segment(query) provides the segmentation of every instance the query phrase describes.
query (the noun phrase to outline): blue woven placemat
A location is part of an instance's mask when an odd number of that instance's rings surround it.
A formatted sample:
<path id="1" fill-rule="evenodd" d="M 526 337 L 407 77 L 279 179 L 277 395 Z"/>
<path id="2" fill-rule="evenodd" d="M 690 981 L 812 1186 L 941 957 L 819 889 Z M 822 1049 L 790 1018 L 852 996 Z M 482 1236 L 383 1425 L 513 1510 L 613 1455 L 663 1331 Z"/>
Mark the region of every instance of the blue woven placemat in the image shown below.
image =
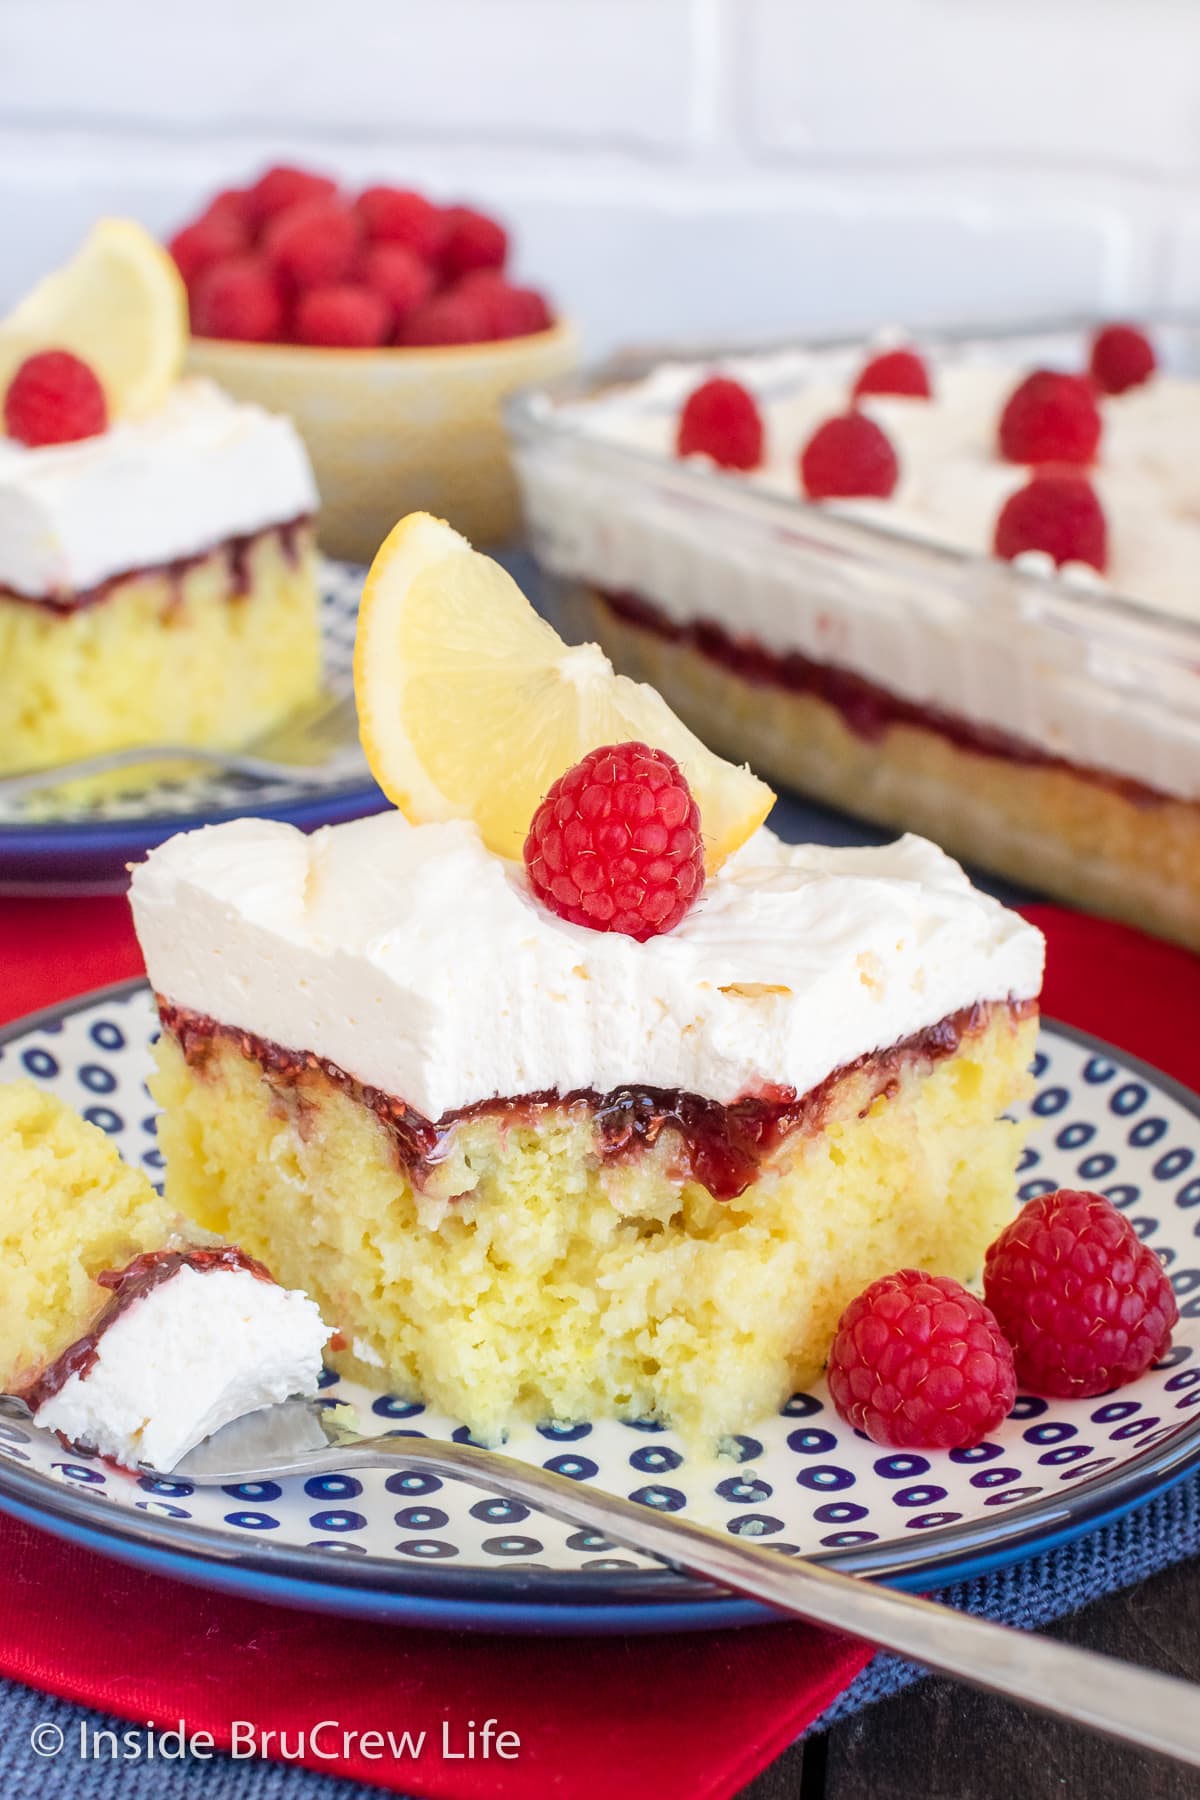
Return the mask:
<path id="1" fill-rule="evenodd" d="M 215 1758 L 212 1762 L 142 1765 L 79 1760 L 80 1723 L 96 1729 L 128 1730 L 127 1725 L 12 1684 L 0 1682 L 0 1794 L 52 1800 L 108 1800 L 114 1792 L 163 1800 L 241 1800 L 352 1800 L 379 1790 L 315 1774 L 295 1766 Z M 935 1598 L 1017 1627 L 1036 1628 L 1200 1552 L 1200 1474 L 1112 1524 L 1016 1566 L 943 1589 Z M 811 1728 L 815 1734 L 923 1678 L 921 1670 L 889 1654 L 880 1654 Z M 66 1739 L 62 1753 L 52 1759 L 38 1758 L 30 1746 L 31 1733 L 42 1722 L 59 1726 Z M 119 1687 L 120 1671 L 113 1671 L 114 1690 Z M 513 1640 L 513 1657 L 520 1656 L 519 1641 Z"/>
<path id="2" fill-rule="evenodd" d="M 1018 1628 L 1036 1629 L 1200 1552 L 1200 1475 L 1195 1475 L 1116 1522 L 1010 1568 L 947 1587 L 931 1597 Z M 819 1733 L 875 1701 L 892 1696 L 921 1679 L 925 1671 L 896 1656 L 882 1652 L 814 1724 L 807 1735 Z"/>

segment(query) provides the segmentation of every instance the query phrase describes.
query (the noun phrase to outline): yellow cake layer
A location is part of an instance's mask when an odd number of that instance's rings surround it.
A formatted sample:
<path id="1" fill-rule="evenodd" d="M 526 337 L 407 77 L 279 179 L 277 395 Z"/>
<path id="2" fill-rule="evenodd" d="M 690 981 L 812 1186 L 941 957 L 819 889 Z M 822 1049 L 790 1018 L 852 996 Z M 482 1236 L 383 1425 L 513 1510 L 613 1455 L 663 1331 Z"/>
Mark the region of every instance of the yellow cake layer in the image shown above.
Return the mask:
<path id="1" fill-rule="evenodd" d="M 272 727 L 317 693 L 320 676 L 319 601 L 311 527 L 296 527 L 289 556 L 276 529 L 259 534 L 246 550 L 246 591 L 237 593 L 230 546 L 220 547 L 178 573 L 153 569 L 118 581 L 99 599 L 66 614 L 0 594 L 0 774 L 47 765 L 109 749 L 163 742 L 221 748 L 239 747 Z"/>
<path id="2" fill-rule="evenodd" d="M 113 1141 L 59 1100 L 26 1081 L 0 1087 L 0 1392 L 13 1393 L 87 1331 L 112 1294 L 95 1283 L 102 1271 L 123 1268 L 140 1253 L 162 1247 L 179 1221 L 143 1173 L 124 1164 Z"/>
<path id="3" fill-rule="evenodd" d="M 870 741 L 850 729 L 838 708 L 818 696 L 751 681 L 687 643 L 665 638 L 614 613 L 598 595 L 584 592 L 574 602 L 583 634 L 597 638 L 618 669 L 657 688 L 676 712 L 716 751 L 749 763 L 763 775 L 872 822 L 928 836 L 956 856 L 1091 910 L 1122 919 L 1200 951 L 1200 804 L 1165 797 L 1140 801 L 1068 767 L 1017 761 L 972 750 L 929 727 L 898 722 Z"/>
<path id="4" fill-rule="evenodd" d="M 517 1421 L 656 1415 L 708 1444 L 752 1425 L 820 1372 L 842 1307 L 872 1278 L 910 1264 L 968 1279 L 978 1273 L 985 1248 L 1013 1212 L 1020 1127 L 998 1116 L 1025 1092 L 1036 1027 L 1000 1007 L 943 1062 L 906 1061 L 893 1098 L 875 1098 L 869 1071 L 842 1080 L 822 1130 L 791 1133 L 742 1196 L 724 1202 L 677 1176 L 678 1144 L 670 1132 L 626 1163 L 599 1163 L 587 1108 L 477 1116 L 454 1127 L 446 1161 L 418 1193 L 377 1116 L 318 1068 L 272 1075 L 220 1032 L 192 1067 L 165 1033 L 152 1089 L 163 1110 L 159 1131 L 171 1205 L 266 1260 L 284 1285 L 305 1287 L 349 1346 L 334 1361 L 366 1382 L 435 1403 L 493 1442 Z"/>

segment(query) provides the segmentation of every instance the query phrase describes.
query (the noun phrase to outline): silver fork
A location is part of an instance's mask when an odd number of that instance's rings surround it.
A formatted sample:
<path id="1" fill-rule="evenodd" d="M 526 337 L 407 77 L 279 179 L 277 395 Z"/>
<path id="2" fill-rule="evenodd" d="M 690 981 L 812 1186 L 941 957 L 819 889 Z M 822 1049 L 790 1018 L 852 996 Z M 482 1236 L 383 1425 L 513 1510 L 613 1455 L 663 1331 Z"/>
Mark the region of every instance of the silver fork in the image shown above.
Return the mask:
<path id="1" fill-rule="evenodd" d="M 391 1463 L 465 1483 L 530 1506 L 787 1612 L 891 1650 L 947 1675 L 1096 1731 L 1200 1767 L 1200 1689 L 1185 1681 L 1000 1625 L 800 1558 L 788 1559 L 764 1545 L 675 1517 L 491 1450 L 421 1437 L 362 1434 L 352 1406 L 293 1401 L 238 1420 L 188 1454 L 165 1479 L 224 1485 Z"/>
<path id="2" fill-rule="evenodd" d="M 74 781 L 140 766 L 169 762 L 197 765 L 259 781 L 296 778 L 309 769 L 323 768 L 340 751 L 358 750 L 357 723 L 353 696 L 326 692 L 241 751 L 223 751 L 178 744 L 134 746 L 0 778 L 0 800 L 18 799 Z"/>

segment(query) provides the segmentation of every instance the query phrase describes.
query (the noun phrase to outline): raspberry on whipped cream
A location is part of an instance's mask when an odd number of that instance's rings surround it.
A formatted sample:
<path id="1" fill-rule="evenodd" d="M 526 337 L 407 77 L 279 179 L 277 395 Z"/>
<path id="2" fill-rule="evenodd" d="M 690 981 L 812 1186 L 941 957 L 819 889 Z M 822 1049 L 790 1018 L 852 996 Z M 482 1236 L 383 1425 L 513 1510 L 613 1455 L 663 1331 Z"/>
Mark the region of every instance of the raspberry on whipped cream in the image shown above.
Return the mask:
<path id="1" fill-rule="evenodd" d="M 1009 561 L 1033 550 L 1050 556 L 1058 567 L 1074 563 L 1087 565 L 1102 573 L 1108 562 L 1107 521 L 1098 497 L 1085 476 L 1072 469 L 1043 468 L 1006 500 L 996 522 L 994 545 L 996 555 Z"/>
<path id="2" fill-rule="evenodd" d="M 532 890 L 553 913 L 593 930 L 621 932 L 639 941 L 673 930 L 699 898 L 705 880 L 700 812 L 685 776 L 670 754 L 634 741 L 593 750 L 553 783 L 533 819 L 523 852 Z"/>
<path id="3" fill-rule="evenodd" d="M 1101 328 L 1094 336 L 1090 347 L 1089 372 L 1094 382 L 1104 393 L 1121 394 L 1148 381 L 1158 367 L 1154 347 L 1146 333 L 1131 324 L 1114 323 Z"/>
<path id="4" fill-rule="evenodd" d="M 757 468 L 763 460 L 764 432 L 762 419 L 755 399 L 742 384 L 718 375 L 705 380 L 688 395 L 680 414 L 676 437 L 676 451 L 679 456 L 706 455 L 720 467 L 746 471 Z"/>
<path id="5" fill-rule="evenodd" d="M 927 362 L 913 349 L 899 348 L 878 353 L 864 365 L 855 380 L 852 391 L 855 399 L 872 394 L 891 394 L 927 399 L 933 394 Z"/>
<path id="6" fill-rule="evenodd" d="M 29 447 L 71 443 L 101 435 L 108 426 L 108 409 L 103 387 L 90 365 L 68 351 L 52 350 L 31 355 L 19 365 L 4 395 L 3 416 L 6 435 Z"/>
<path id="7" fill-rule="evenodd" d="M 1049 370 L 1037 370 L 1020 382 L 1006 402 L 998 424 L 998 442 L 1001 455 L 1010 462 L 1029 464 L 1088 464 L 1095 459 L 1102 434 L 1102 417 L 1090 385 L 1083 377 Z"/>
<path id="8" fill-rule="evenodd" d="M 826 420 L 818 427 L 800 452 L 799 466 L 803 491 L 812 499 L 887 498 L 894 492 L 899 478 L 899 464 L 887 433 L 864 413 L 852 412 Z"/>

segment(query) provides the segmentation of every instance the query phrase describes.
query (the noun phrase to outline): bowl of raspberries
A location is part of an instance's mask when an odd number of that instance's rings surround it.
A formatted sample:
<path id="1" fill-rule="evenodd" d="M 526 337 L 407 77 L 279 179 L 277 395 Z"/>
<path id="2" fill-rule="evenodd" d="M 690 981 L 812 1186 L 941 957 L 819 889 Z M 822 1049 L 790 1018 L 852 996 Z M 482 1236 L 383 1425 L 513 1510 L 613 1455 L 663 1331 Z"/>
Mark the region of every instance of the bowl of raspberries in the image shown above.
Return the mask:
<path id="1" fill-rule="evenodd" d="M 540 290 L 519 283 L 509 269 L 509 234 L 499 220 L 469 205 L 443 205 L 413 190 L 380 183 L 351 194 L 326 174 L 277 165 L 246 186 L 222 190 L 168 240 L 188 291 L 192 339 L 189 359 L 191 372 L 209 377 L 239 398 L 291 414 L 307 441 L 321 494 L 320 538 L 328 554 L 368 562 L 398 516 L 414 508 L 433 510 L 477 542 L 503 542 L 518 526 L 518 501 L 501 423 L 501 406 L 510 392 L 562 374 L 574 361 L 574 337 Z"/>

